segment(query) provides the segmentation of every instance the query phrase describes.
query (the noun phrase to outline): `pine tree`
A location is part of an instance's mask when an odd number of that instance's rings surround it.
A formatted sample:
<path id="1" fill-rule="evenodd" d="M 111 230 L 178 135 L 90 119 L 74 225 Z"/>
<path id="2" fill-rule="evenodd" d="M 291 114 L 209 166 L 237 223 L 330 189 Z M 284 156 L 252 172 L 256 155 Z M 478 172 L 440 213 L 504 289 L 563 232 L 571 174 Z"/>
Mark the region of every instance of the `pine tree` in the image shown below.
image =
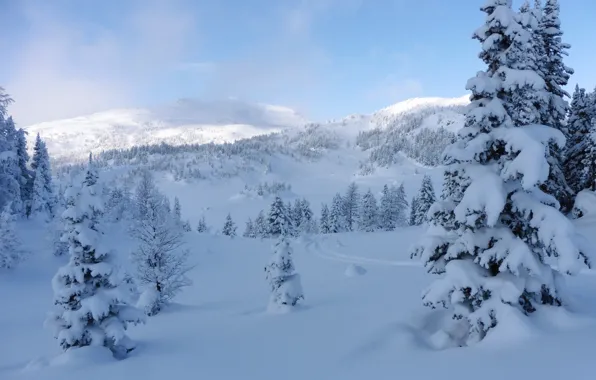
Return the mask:
<path id="1" fill-rule="evenodd" d="M 182 224 L 181 227 L 184 232 L 191 232 L 192 230 L 192 228 L 189 220 L 185 220 Z"/>
<path id="2" fill-rule="evenodd" d="M 198 223 L 197 228 L 197 232 L 200 233 L 204 233 L 208 232 L 208 227 L 206 223 L 205 216 L 202 216 Z"/>
<path id="3" fill-rule="evenodd" d="M 434 191 L 430 177 L 425 175 L 422 182 L 421 187 L 418 194 L 415 198 L 416 204 L 412 206 L 413 225 L 421 225 L 427 222 L 427 214 L 430 208 L 435 202 L 436 200 Z"/>
<path id="4" fill-rule="evenodd" d="M 344 203 L 343 199 L 338 192 L 334 197 L 332 203 L 332 207 L 329 216 L 330 233 L 335 233 L 346 232 L 344 213 Z"/>
<path id="5" fill-rule="evenodd" d="M 255 227 L 253 222 L 251 218 L 250 217 L 246 223 L 246 225 L 245 230 L 243 234 L 243 237 L 250 238 L 256 238 Z"/>
<path id="6" fill-rule="evenodd" d="M 292 219 L 292 223 L 294 230 L 294 236 L 299 236 L 302 231 L 303 217 L 303 213 L 302 204 L 300 199 L 296 199 L 292 208 L 288 208 L 288 210 Z"/>
<path id="7" fill-rule="evenodd" d="M 411 226 L 416 226 L 417 224 L 417 215 L 418 217 L 417 203 L 418 201 L 416 196 L 412 197 L 410 213 L 409 222 L 410 227 Z"/>
<path id="8" fill-rule="evenodd" d="M 113 189 L 109 191 L 108 196 L 105 207 L 105 214 L 108 221 L 113 222 L 118 222 L 125 219 L 129 210 L 131 209 L 132 202 L 130 198 L 130 194 L 122 188 L 118 187 L 114 187 Z"/>
<path id="9" fill-rule="evenodd" d="M 531 39 L 526 30 L 517 21 L 517 17 L 511 8 L 511 0 L 489 0 L 481 9 L 487 14 L 486 23 L 473 34 L 482 44 L 481 58 L 488 68 L 469 80 L 466 87 L 472 91 L 471 104 L 467 112 L 465 125 L 456 142 L 445 151 L 445 199 L 434 206 L 430 222 L 444 232 L 436 235 L 437 229 L 414 250 L 413 255 L 421 257 L 430 272 L 444 274 L 430 286 L 423 297 L 425 305 L 435 308 L 444 307 L 450 309 L 461 326 L 450 332 L 457 344 L 471 344 L 484 338 L 487 332 L 513 313 L 519 315 L 534 313 L 540 304 L 561 305 L 562 297 L 558 289 L 560 273 L 577 274 L 587 263 L 587 258 L 576 248 L 574 227 L 568 219 L 557 210 L 555 200 L 539 189 L 549 178 L 548 144 L 551 139 L 562 145 L 564 138 L 556 128 L 532 125 L 516 125 L 510 112 L 520 112 L 511 105 L 532 94 L 525 86 L 530 82 L 534 91 L 540 92 L 545 86 L 539 75 L 530 69 L 519 69 L 516 56 L 508 55 L 516 42 Z M 528 117 L 532 118 L 540 112 L 530 103 L 526 103 Z"/>
<path id="10" fill-rule="evenodd" d="M 20 215 L 24 212 L 24 207 L 21 194 L 22 174 L 19 165 L 19 158 L 17 154 L 18 135 L 13 121 L 11 117 L 5 118 L 6 113 L 6 109 L 0 109 L 0 208 L 4 208 L 9 203 L 11 207 L 11 212 L 15 215 Z M 10 104 L 10 99 L 2 94 L 3 98 L 9 100 L 1 100 Z"/>
<path id="11" fill-rule="evenodd" d="M 70 260 L 67 265 L 59 269 L 53 280 L 55 302 L 63 311 L 53 315 L 47 322 L 55 328 L 55 335 L 64 350 L 92 345 L 102 345 L 109 348 L 116 357 L 123 357 L 135 347 L 125 333 L 128 324 L 143 322 L 143 315 L 139 310 L 127 304 L 128 298 L 117 269 L 111 258 L 111 254 L 102 243 L 103 236 L 100 226 L 100 219 L 103 209 L 97 186 L 98 177 L 90 157 L 89 166 L 82 184 L 71 186 L 67 191 L 67 208 L 63 215 L 65 230 L 63 239 L 69 243 Z"/>
<path id="12" fill-rule="evenodd" d="M 40 139 L 38 134 L 38 138 L 36 142 L 34 159 L 35 165 L 35 169 L 29 209 L 29 216 L 41 216 L 46 219 L 51 219 L 54 215 L 54 210 L 56 206 L 56 200 L 54 194 L 53 184 L 48 151 L 44 142 Z"/>
<path id="13" fill-rule="evenodd" d="M 377 228 L 379 223 L 378 218 L 378 208 L 376 199 L 374 195 L 370 189 L 364 194 L 362 201 L 361 213 L 359 226 L 361 231 L 368 232 L 374 232 Z"/>
<path id="14" fill-rule="evenodd" d="M 274 252 L 269 264 L 264 269 L 266 273 L 266 279 L 269 283 L 271 293 L 269 305 L 269 309 L 274 311 L 295 306 L 297 302 L 304 298 L 299 275 L 295 270 L 292 259 L 292 249 L 290 245 L 289 238 L 292 232 L 292 225 L 291 216 L 280 198 L 276 197 L 270 208 L 269 217 L 269 232 L 271 236 L 277 239 L 274 245 Z"/>
<path id="15" fill-rule="evenodd" d="M 146 203 L 147 207 L 147 217 L 136 226 L 134 236 L 139 240 L 139 245 L 132 255 L 136 268 L 137 279 L 143 290 L 137 306 L 143 309 L 147 315 L 151 316 L 158 313 L 185 287 L 190 286 L 192 282 L 186 275 L 191 268 L 187 263 L 189 252 L 183 248 L 183 236 L 175 218 L 165 207 L 164 196 L 155 190 L 150 196 Z"/>
<path id="16" fill-rule="evenodd" d="M 20 180 L 20 190 L 22 203 L 26 212 L 28 212 L 29 206 L 32 196 L 33 179 L 34 173 L 28 169 L 27 165 L 29 161 L 29 155 L 27 149 L 27 140 L 26 138 L 27 132 L 22 129 L 17 130 L 16 147 L 16 152 L 19 170 L 21 175 Z M 48 169 L 49 167 L 49 154 L 48 156 Z"/>
<path id="17" fill-rule="evenodd" d="M 280 197 L 276 197 L 271 205 L 267 218 L 268 232 L 268 237 L 277 238 L 282 235 L 287 236 L 293 236 L 294 231 L 292 223 L 292 217 L 288 208 L 283 203 Z"/>
<path id="18" fill-rule="evenodd" d="M 560 9 L 558 0 L 546 0 L 544 7 L 541 11 L 535 10 L 534 14 L 537 19 L 537 26 L 534 31 L 536 48 L 536 61 L 537 71 L 544 80 L 547 100 L 546 105 L 540 109 L 540 123 L 555 128 L 568 137 L 565 125 L 565 119 L 569 110 L 569 106 L 566 100 L 570 95 L 564 90 L 574 70 L 564 64 L 564 57 L 568 55 L 569 44 L 562 42 L 563 34 L 560 23 Z M 541 189 L 548 194 L 553 195 L 558 201 L 563 212 L 567 212 L 571 210 L 573 202 L 572 190 L 567 183 L 563 166 L 563 150 L 552 141 L 548 146 L 549 178 L 541 185 Z"/>
<path id="19" fill-rule="evenodd" d="M 264 212 L 265 211 L 261 210 L 258 215 L 254 222 L 255 233 L 257 237 L 264 238 L 268 238 L 269 236 L 269 232 L 268 221 L 265 217 Z"/>
<path id="20" fill-rule="evenodd" d="M 177 225 L 181 226 L 182 222 L 181 213 L 181 207 L 180 202 L 178 197 L 175 197 L 174 200 L 174 210 L 173 208 L 174 215 L 174 219 Z"/>
<path id="21" fill-rule="evenodd" d="M 390 197 L 392 218 L 394 225 L 400 227 L 404 227 L 408 225 L 408 220 L 406 214 L 408 207 L 408 202 L 406 198 L 405 190 L 403 184 L 398 187 L 392 186 L 390 190 Z"/>
<path id="22" fill-rule="evenodd" d="M 381 198 L 380 205 L 380 216 L 379 227 L 386 231 L 393 231 L 396 227 L 394 218 L 393 205 L 393 198 L 388 186 L 384 185 Z"/>
<path id="23" fill-rule="evenodd" d="M 348 231 L 354 231 L 358 224 L 358 220 L 360 204 L 360 196 L 359 192 L 358 187 L 353 181 L 348 187 L 346 194 L 343 198 L 344 203 L 343 208 L 344 208 L 343 217 L 345 224 L 345 229 Z"/>
<path id="24" fill-rule="evenodd" d="M 15 266 L 24 259 L 25 253 L 20 240 L 15 233 L 14 216 L 11 211 L 10 205 L 6 205 L 0 215 L 0 268 L 9 269 Z"/>
<path id="25" fill-rule="evenodd" d="M 222 232 L 223 235 L 228 236 L 232 238 L 236 236 L 236 233 L 237 227 L 233 221 L 231 216 L 232 215 L 228 213 L 227 217 L 226 215 L 226 220 L 223 227 Z"/>
<path id="26" fill-rule="evenodd" d="M 321 234 L 328 234 L 332 232 L 332 230 L 330 222 L 329 210 L 327 204 L 323 204 L 321 210 L 321 214 L 320 221 L 319 230 Z"/>
<path id="27" fill-rule="evenodd" d="M 300 220 L 301 220 L 300 225 L 300 234 L 307 234 L 316 233 L 317 229 L 315 220 L 313 216 L 313 213 L 311 209 L 309 201 L 304 198 L 300 202 L 300 211 L 301 215 Z"/>
<path id="28" fill-rule="evenodd" d="M 595 163 L 596 144 L 591 137 L 595 128 L 596 115 L 594 111 L 595 104 L 583 88 L 576 87 L 572 100 L 568 124 L 569 139 L 567 145 L 565 168 L 568 183 L 575 194 L 585 189 L 595 190 L 596 161 Z"/>

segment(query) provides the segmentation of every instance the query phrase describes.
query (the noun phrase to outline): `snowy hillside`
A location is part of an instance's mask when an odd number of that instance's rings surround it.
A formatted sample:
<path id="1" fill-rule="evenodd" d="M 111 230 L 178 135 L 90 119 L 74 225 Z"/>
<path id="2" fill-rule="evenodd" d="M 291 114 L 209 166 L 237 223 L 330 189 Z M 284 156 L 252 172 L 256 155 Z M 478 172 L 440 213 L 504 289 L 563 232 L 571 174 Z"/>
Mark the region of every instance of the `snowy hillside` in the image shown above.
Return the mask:
<path id="1" fill-rule="evenodd" d="M 172 145 L 232 142 L 236 140 L 274 132 L 279 132 L 285 129 L 304 125 L 308 121 L 294 111 L 286 107 L 247 103 L 236 100 L 214 101 L 183 100 L 173 104 L 146 109 L 122 109 L 103 112 L 71 119 L 46 122 L 26 127 L 31 142 L 39 132 L 47 143 L 49 150 L 54 158 L 63 160 L 76 159 L 86 156 L 89 151 L 98 152 L 102 150 L 130 148 L 134 146 L 167 143 Z"/>
<path id="2" fill-rule="evenodd" d="M 116 149 L 120 150 L 136 146 L 166 144 L 177 146 L 186 144 L 227 143 L 266 134 L 282 132 L 297 145 L 309 145 L 315 140 L 333 140 L 333 145 L 357 145 L 358 134 L 384 130 L 386 134 L 394 131 L 411 132 L 416 129 L 443 130 L 454 132 L 463 125 L 462 106 L 468 102 L 467 98 L 444 99 L 440 98 L 417 98 L 398 103 L 369 115 L 352 115 L 343 119 L 308 125 L 306 119 L 289 108 L 258 104 L 250 104 L 234 100 L 207 102 L 192 100 L 181 100 L 174 104 L 150 109 L 128 109 L 108 111 L 84 117 L 48 122 L 26 127 L 31 141 L 38 132 L 45 140 L 53 159 L 63 163 L 76 161 L 85 157 L 89 151 L 96 152 Z M 409 134 L 408 138 L 415 138 L 415 132 Z"/>

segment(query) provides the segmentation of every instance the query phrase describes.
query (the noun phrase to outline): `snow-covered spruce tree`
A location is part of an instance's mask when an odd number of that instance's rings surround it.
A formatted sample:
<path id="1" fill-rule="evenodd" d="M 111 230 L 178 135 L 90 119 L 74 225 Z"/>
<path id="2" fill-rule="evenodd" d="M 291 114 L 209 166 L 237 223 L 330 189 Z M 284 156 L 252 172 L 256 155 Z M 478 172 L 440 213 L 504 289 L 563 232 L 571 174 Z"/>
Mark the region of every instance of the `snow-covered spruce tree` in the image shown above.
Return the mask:
<path id="1" fill-rule="evenodd" d="M 405 190 L 403 184 L 398 187 L 393 186 L 390 188 L 391 198 L 391 211 L 393 215 L 392 218 L 394 222 L 396 227 L 404 227 L 408 225 L 408 221 L 407 212 L 409 205 L 406 196 Z"/>
<path id="2" fill-rule="evenodd" d="M 329 215 L 329 210 L 327 204 L 322 204 L 321 210 L 321 214 L 319 228 L 319 232 L 322 234 L 328 234 L 332 232 Z"/>
<path id="3" fill-rule="evenodd" d="M 10 205 L 6 205 L 0 215 L 0 268 L 9 269 L 15 266 L 24 259 L 25 253 L 20 240 L 15 233 L 14 216 L 12 213 Z"/>
<path id="4" fill-rule="evenodd" d="M 304 298 L 299 275 L 296 271 L 292 259 L 292 250 L 289 239 L 291 236 L 293 229 L 291 217 L 281 198 L 276 197 L 271 206 L 269 214 L 269 232 L 271 237 L 276 238 L 273 248 L 274 252 L 269 264 L 264 268 L 271 293 L 268 310 L 273 311 L 284 311 L 296 305 L 298 301 Z"/>
<path id="5" fill-rule="evenodd" d="M 563 32 L 561 28 L 560 17 L 560 9 L 558 0 L 547 0 L 542 10 L 537 9 L 540 5 L 536 5 L 534 12 L 529 13 L 534 16 L 536 27 L 531 26 L 534 37 L 529 40 L 534 44 L 536 70 L 545 82 L 546 102 L 539 110 L 540 114 L 540 123 L 559 130 L 568 138 L 565 126 L 565 120 L 569 110 L 569 105 L 566 99 L 570 95 L 564 90 L 574 70 L 564 64 L 564 57 L 568 55 L 569 44 L 562 41 Z M 557 199 L 563 212 L 569 212 L 573 204 L 573 193 L 566 180 L 564 169 L 564 150 L 551 141 L 548 147 L 547 159 L 549 163 L 549 178 L 541 185 L 541 189 Z"/>
<path id="6" fill-rule="evenodd" d="M 232 238 L 236 236 L 237 227 L 235 223 L 234 223 L 232 219 L 231 214 L 227 214 L 225 222 L 224 225 L 222 229 L 222 235 L 228 236 Z"/>
<path id="7" fill-rule="evenodd" d="M 444 274 L 426 290 L 423 299 L 426 306 L 448 308 L 462 325 L 458 331 L 465 331 L 464 335 L 451 334 L 458 345 L 471 344 L 484 338 L 489 330 L 520 316 L 534 312 L 542 304 L 559 306 L 563 302 L 560 290 L 561 274 L 576 274 L 588 263 L 587 258 L 576 246 L 574 228 L 570 221 L 557 210 L 557 201 L 539 188 L 549 177 L 548 142 L 553 139 L 562 147 L 565 138 L 559 130 L 541 125 L 515 125 L 510 114 L 516 102 L 524 101 L 530 122 L 540 114 L 524 97 L 533 95 L 527 85 L 537 92 L 544 91 L 544 82 L 538 73 L 527 69 L 517 69 L 517 58 L 509 54 L 514 44 L 529 40 L 530 36 L 516 21 L 517 17 L 511 8 L 511 0 L 489 0 L 481 9 L 487 14 L 486 23 L 473 34 L 482 44 L 481 58 L 489 67 L 468 81 L 467 88 L 472 91 L 471 104 L 466 115 L 466 122 L 456 142 L 444 152 L 444 162 L 446 166 L 444 199 L 434 205 L 429 212 L 432 226 L 426 239 L 414 249 L 413 256 L 421 257 L 430 272 Z"/>
<path id="8" fill-rule="evenodd" d="M 20 190 L 22 203 L 25 211 L 27 213 L 29 209 L 32 196 L 33 178 L 34 173 L 27 167 L 29 160 L 29 156 L 27 148 L 27 137 L 26 139 L 27 132 L 22 129 L 17 130 L 16 141 L 16 150 L 17 162 L 21 176 L 20 177 Z M 48 163 L 49 161 L 49 155 L 48 157 Z"/>
<path id="9" fill-rule="evenodd" d="M 202 216 L 197 225 L 197 232 L 200 233 L 204 233 L 208 232 L 208 227 L 204 216 Z"/>
<path id="10" fill-rule="evenodd" d="M 344 215 L 344 203 L 343 199 L 338 192 L 333 198 L 331 210 L 329 214 L 330 233 L 338 233 L 346 231 L 346 225 Z"/>
<path id="11" fill-rule="evenodd" d="M 298 236 L 302 233 L 303 213 L 302 204 L 300 199 L 295 199 L 293 207 L 289 208 L 288 211 L 290 215 L 292 221 L 293 229 L 294 236 Z"/>
<path id="12" fill-rule="evenodd" d="M 419 191 L 417 196 L 415 197 L 416 203 L 412 205 L 413 225 L 421 225 L 427 222 L 427 213 L 431 206 L 435 203 L 436 199 L 433 186 L 431 180 L 429 176 L 425 175 L 422 182 L 421 187 Z"/>
<path id="13" fill-rule="evenodd" d="M 3 105 L 0 105 L 0 208 L 4 208 L 7 204 L 11 204 L 11 212 L 16 215 L 22 215 L 24 209 L 21 194 L 21 185 L 22 175 L 20 170 L 17 152 L 17 132 L 11 117 L 6 118 L 6 110 Z M 3 102 L 8 105 L 11 101 L 10 98 L 0 92 L 3 97 Z"/>
<path id="14" fill-rule="evenodd" d="M 46 145 L 38 136 L 36 141 L 34 158 L 35 166 L 35 170 L 33 180 L 33 185 L 31 193 L 31 198 L 29 210 L 30 217 L 40 217 L 47 220 L 53 218 L 56 205 L 56 198 L 54 194 L 53 183 L 50 165 L 50 160 Z"/>
<path id="15" fill-rule="evenodd" d="M 362 200 L 361 215 L 359 219 L 359 227 L 361 231 L 368 232 L 375 232 L 379 224 L 378 215 L 378 207 L 376 199 L 374 195 L 370 189 L 364 194 Z"/>
<path id="16" fill-rule="evenodd" d="M 150 200 L 153 195 L 157 190 L 151 173 L 147 170 L 141 172 L 140 178 L 135 191 L 134 200 L 134 208 L 135 220 L 138 222 L 145 220 L 147 218 L 148 208 L 148 204 Z"/>
<path id="17" fill-rule="evenodd" d="M 348 231 L 353 231 L 357 228 L 358 222 L 359 213 L 360 205 L 360 195 L 358 187 L 356 183 L 352 182 L 349 186 L 343 199 L 344 205 L 343 204 L 344 209 L 343 218 L 345 222 L 345 229 Z"/>
<path id="18" fill-rule="evenodd" d="M 119 187 L 115 187 L 109 191 L 105 207 L 105 215 L 107 220 L 111 222 L 118 222 L 126 218 L 130 209 L 131 209 L 132 203 L 130 195 L 125 189 Z"/>
<path id="19" fill-rule="evenodd" d="M 267 218 L 266 218 L 263 210 L 261 210 L 257 216 L 257 217 L 254 222 L 254 228 L 256 236 L 262 239 L 268 237 L 268 230 L 269 232 L 268 222 Z"/>
<path id="20" fill-rule="evenodd" d="M 394 209 L 394 203 L 393 192 L 391 192 L 388 186 L 384 185 L 383 189 L 380 203 L 379 218 L 379 227 L 385 231 L 392 231 L 395 229 L 396 225 Z"/>
<path id="21" fill-rule="evenodd" d="M 566 160 L 564 168 L 569 186 L 576 194 L 585 189 L 595 190 L 596 160 L 596 144 L 592 138 L 594 134 L 596 118 L 596 106 L 590 97 L 583 88 L 576 86 L 572 99 L 570 112 L 568 120 L 568 138 L 566 154 Z"/>
<path id="22" fill-rule="evenodd" d="M 309 234 L 316 233 L 317 229 L 316 222 L 313 216 L 313 213 L 310 206 L 310 202 L 307 199 L 303 198 L 300 202 L 301 215 L 300 234 Z"/>
<path id="23" fill-rule="evenodd" d="M 243 237 L 250 238 L 256 238 L 255 227 L 253 222 L 251 218 L 249 218 L 246 223 L 245 230 L 243 234 Z"/>
<path id="24" fill-rule="evenodd" d="M 175 197 L 174 200 L 174 206 L 173 211 L 174 219 L 177 225 L 181 227 L 182 223 L 181 212 L 181 207 L 180 202 L 178 197 Z"/>
<path id="25" fill-rule="evenodd" d="M 144 310 L 147 315 L 151 316 L 160 312 L 183 288 L 192 284 L 186 274 L 192 268 L 187 264 L 189 252 L 183 248 L 183 232 L 177 224 L 176 217 L 170 214 L 165 206 L 163 195 L 155 191 L 149 198 L 147 202 L 147 217 L 135 227 L 134 236 L 139 240 L 139 247 L 132 253 L 133 261 L 136 265 L 137 282 L 144 288 L 137 306 Z"/>
<path id="26" fill-rule="evenodd" d="M 415 226 L 417 222 L 417 198 L 415 195 L 412 199 L 411 204 L 409 220 L 409 225 L 411 226 Z"/>
<path id="27" fill-rule="evenodd" d="M 103 207 L 97 187 L 98 177 L 90 157 L 89 166 L 82 184 L 75 184 L 66 191 L 67 209 L 62 215 L 65 227 L 63 238 L 69 245 L 70 259 L 68 264 L 59 269 L 52 281 L 55 302 L 62 310 L 58 313 L 52 315 L 47 322 L 55 329 L 55 335 L 64 350 L 93 345 L 102 345 L 110 349 L 115 356 L 121 358 L 134 349 L 134 345 L 125 333 L 128 323 L 136 324 L 144 320 L 143 312 L 127 304 L 129 298 L 110 253 L 102 242 L 104 238 L 100 228 L 100 221 Z"/>
<path id="28" fill-rule="evenodd" d="M 181 227 L 182 231 L 187 232 L 191 232 L 192 230 L 192 228 L 189 220 L 185 220 L 184 222 L 183 220 Z"/>

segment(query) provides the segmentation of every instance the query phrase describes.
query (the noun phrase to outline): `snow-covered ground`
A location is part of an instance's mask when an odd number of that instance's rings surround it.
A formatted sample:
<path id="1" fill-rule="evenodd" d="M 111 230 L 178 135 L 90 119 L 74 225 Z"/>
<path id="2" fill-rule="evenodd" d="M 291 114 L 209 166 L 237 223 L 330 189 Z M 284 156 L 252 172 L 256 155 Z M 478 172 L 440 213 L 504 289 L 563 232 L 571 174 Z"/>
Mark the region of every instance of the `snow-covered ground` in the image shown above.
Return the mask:
<path id="1" fill-rule="evenodd" d="M 43 322 L 52 305 L 51 277 L 67 258 L 56 258 L 50 253 L 41 226 L 26 222 L 19 229 L 31 254 L 20 267 L 0 274 L 0 299 L 3 305 L 0 314 L 0 379 L 60 380 L 121 378 L 162 379 L 167 377 L 221 379 L 387 379 L 404 378 L 429 379 L 439 377 L 475 380 L 481 372 L 484 379 L 522 378 L 561 379 L 592 379 L 591 348 L 596 337 L 596 277 L 591 271 L 569 280 L 570 302 L 567 309 L 545 309 L 522 322 L 503 328 L 475 347 L 437 350 L 441 338 L 435 334 L 439 321 L 445 314 L 429 310 L 421 305 L 421 294 L 432 278 L 419 263 L 410 259 L 409 248 L 425 229 L 418 227 L 403 228 L 394 232 L 356 233 L 302 237 L 293 243 L 295 264 L 301 276 L 306 298 L 296 312 L 280 315 L 266 313 L 269 293 L 263 270 L 271 254 L 271 242 L 266 240 L 235 238 L 190 232 L 186 236 L 192 263 L 197 265 L 190 274 L 194 284 L 183 291 L 172 306 L 143 325 L 130 328 L 130 336 L 140 344 L 129 359 L 117 361 L 100 349 L 84 349 L 63 355 L 50 330 L 43 329 Z M 416 193 L 424 174 L 431 174 L 436 189 L 440 189 L 441 169 L 424 169 L 407 160 L 369 176 L 354 176 L 358 155 L 339 154 L 318 162 L 278 161 L 269 175 L 221 179 L 189 183 L 172 181 L 167 175 L 159 177 L 160 188 L 170 197 L 178 196 L 181 200 L 183 217 L 195 225 L 203 214 L 214 230 L 220 229 L 226 214 L 231 212 L 242 234 L 246 219 L 267 208 L 272 199 L 240 196 L 244 183 L 277 180 L 293 185 L 286 198 L 307 197 L 318 216 L 320 202 L 329 202 L 336 191 L 343 192 L 350 181 L 355 180 L 363 191 L 369 187 L 377 194 L 385 183 L 404 183 L 409 198 Z M 134 246 L 123 229 L 112 229 L 107 236 L 124 263 Z M 596 221 L 586 217 L 576 222 L 580 232 L 594 243 L 593 231 Z"/>
<path id="2" fill-rule="evenodd" d="M 54 258 L 35 241 L 27 240 L 28 245 L 39 248 L 29 261 L 14 271 L 0 275 L 2 343 L 0 347 L 0 378 L 48 380 L 137 378 L 146 380 L 169 378 L 246 379 L 354 379 L 437 378 L 477 379 L 480 372 L 483 379 L 524 378 L 556 379 L 569 378 L 577 380 L 593 378 L 592 348 L 596 333 L 596 277 L 587 273 L 569 281 L 573 302 L 570 306 L 573 314 L 563 310 L 546 310 L 542 315 L 530 318 L 523 330 L 512 330 L 509 337 L 489 336 L 482 344 L 469 348 L 436 351 L 430 338 L 437 315 L 421 306 L 420 294 L 431 279 L 422 267 L 409 259 L 408 247 L 423 231 L 415 226 L 388 233 L 344 234 L 302 239 L 295 243 L 295 264 L 302 277 L 306 299 L 296 312 L 280 315 L 266 314 L 268 293 L 263 270 L 270 254 L 270 241 L 206 235 L 189 234 L 187 243 L 192 249 L 192 261 L 198 265 L 190 274 L 195 284 L 180 295 L 176 303 L 144 325 L 131 328 L 130 334 L 140 345 L 127 360 L 117 361 L 97 349 L 83 349 L 70 355 L 62 354 L 50 331 L 41 328 L 46 313 L 51 307 L 50 279 L 64 259 Z M 353 262 L 367 269 L 361 276 L 346 276 L 346 270 Z M 121 255 L 125 255 L 129 247 L 125 244 L 119 246 Z"/>

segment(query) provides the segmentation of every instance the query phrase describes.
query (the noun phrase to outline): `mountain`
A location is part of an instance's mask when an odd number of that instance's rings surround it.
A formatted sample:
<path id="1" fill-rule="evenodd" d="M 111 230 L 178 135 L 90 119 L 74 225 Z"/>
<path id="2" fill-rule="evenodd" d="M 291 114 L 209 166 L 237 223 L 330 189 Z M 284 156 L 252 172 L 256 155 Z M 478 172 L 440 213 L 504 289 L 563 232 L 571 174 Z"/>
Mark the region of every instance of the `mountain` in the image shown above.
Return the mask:
<path id="1" fill-rule="evenodd" d="M 308 121 L 293 110 L 285 107 L 244 102 L 232 99 L 219 101 L 203 101 L 187 99 L 182 99 L 174 103 L 152 108 L 128 109 L 118 109 L 70 119 L 46 122 L 26 127 L 30 139 L 34 139 L 39 132 L 47 143 L 50 152 L 54 158 L 66 162 L 86 156 L 89 151 L 98 152 L 104 150 L 129 148 L 134 146 L 164 143 L 175 145 L 230 142 L 259 135 L 266 134 L 304 125 Z"/>

